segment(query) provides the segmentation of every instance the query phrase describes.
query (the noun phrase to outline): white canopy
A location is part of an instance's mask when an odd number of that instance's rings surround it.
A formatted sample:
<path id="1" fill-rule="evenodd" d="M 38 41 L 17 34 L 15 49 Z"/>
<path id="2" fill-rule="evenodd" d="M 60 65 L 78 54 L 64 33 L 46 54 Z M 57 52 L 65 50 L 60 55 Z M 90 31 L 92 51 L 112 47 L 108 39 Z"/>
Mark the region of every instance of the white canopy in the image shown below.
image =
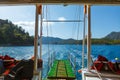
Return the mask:
<path id="1" fill-rule="evenodd" d="M 120 4 L 120 0 L 0 0 L 0 4 L 33 4 L 37 3 L 48 4 L 116 4 L 114 5 L 119 4 Z"/>

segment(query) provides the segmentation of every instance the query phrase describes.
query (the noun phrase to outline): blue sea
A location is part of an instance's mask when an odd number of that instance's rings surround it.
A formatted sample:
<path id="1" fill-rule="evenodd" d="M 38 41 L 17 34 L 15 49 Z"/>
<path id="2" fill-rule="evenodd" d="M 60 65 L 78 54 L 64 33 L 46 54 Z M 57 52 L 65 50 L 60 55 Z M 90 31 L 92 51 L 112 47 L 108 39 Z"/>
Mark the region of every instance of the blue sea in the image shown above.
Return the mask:
<path id="1" fill-rule="evenodd" d="M 75 70 L 77 78 L 77 80 L 81 80 L 81 74 L 80 74 L 77 72 L 80 68 L 81 70 L 82 60 L 81 62 L 82 58 L 81 60 L 82 52 L 82 45 L 43 45 L 42 47 L 42 51 L 43 67 L 43 75 L 42 75 L 44 79 L 47 75 L 47 73 L 49 70 L 48 64 L 50 60 L 52 61 L 54 56 L 55 59 L 67 59 L 69 54 L 72 55 L 72 60 L 73 62 L 75 57 L 76 61 L 76 66 Z M 4 47 L 0 47 L 0 55 L 10 55 L 10 56 L 20 60 L 21 59 L 30 59 L 34 54 L 34 46 L 10 46 L 6 47 L 6 46 Z M 98 55 L 102 55 L 106 57 L 109 60 L 111 60 L 117 57 L 118 58 L 120 59 L 120 45 L 92 45 L 91 50 L 91 55 L 93 60 L 95 60 L 96 59 Z M 85 68 L 87 64 L 87 51 L 85 47 L 85 57 L 84 55 L 85 61 Z M 39 51 L 40 51 L 38 46 L 38 54 L 39 56 Z"/>

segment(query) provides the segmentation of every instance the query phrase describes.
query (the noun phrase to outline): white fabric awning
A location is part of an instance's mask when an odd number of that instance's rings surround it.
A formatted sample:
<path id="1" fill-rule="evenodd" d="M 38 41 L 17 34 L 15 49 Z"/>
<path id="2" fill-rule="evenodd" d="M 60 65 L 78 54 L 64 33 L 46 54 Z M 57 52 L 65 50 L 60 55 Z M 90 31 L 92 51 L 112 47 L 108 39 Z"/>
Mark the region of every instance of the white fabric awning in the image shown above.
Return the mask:
<path id="1" fill-rule="evenodd" d="M 38 3 L 47 4 L 91 4 L 92 5 L 101 4 L 99 5 L 104 4 L 111 4 L 109 5 L 114 4 L 116 5 L 117 3 L 119 5 L 120 4 L 120 0 L 0 0 L 0 4 L 34 4 Z"/>

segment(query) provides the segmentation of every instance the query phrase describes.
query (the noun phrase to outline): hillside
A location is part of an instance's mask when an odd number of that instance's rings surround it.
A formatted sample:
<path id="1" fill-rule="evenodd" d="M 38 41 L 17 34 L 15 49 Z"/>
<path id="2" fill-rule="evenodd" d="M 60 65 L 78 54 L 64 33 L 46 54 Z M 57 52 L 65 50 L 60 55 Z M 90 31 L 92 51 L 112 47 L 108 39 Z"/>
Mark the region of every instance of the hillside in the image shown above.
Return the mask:
<path id="1" fill-rule="evenodd" d="M 112 44 L 120 44 L 120 32 L 112 32 L 110 33 L 103 38 L 99 39 L 92 39 L 92 44 L 109 44 L 107 45 Z"/>
<path id="2" fill-rule="evenodd" d="M 104 37 L 107 39 L 116 40 L 120 40 L 120 32 L 112 32 L 106 36 Z"/>
<path id="3" fill-rule="evenodd" d="M 29 34 L 30 33 L 26 32 L 25 31 L 22 27 L 15 25 L 10 21 L 8 20 L 4 20 L 0 19 L 0 45 L 33 45 L 34 41 L 34 40 L 33 36 L 29 36 Z"/>
<path id="4" fill-rule="evenodd" d="M 44 37 L 43 35 L 42 39 L 42 43 L 45 44 L 49 44 L 47 43 L 52 44 L 57 44 L 63 40 L 64 39 L 52 37 Z"/>
<path id="5" fill-rule="evenodd" d="M 45 44 L 80 44 L 81 41 L 76 40 L 72 39 L 63 39 L 55 37 L 42 37 L 42 43 Z"/>
<path id="6" fill-rule="evenodd" d="M 0 18 L 0 45 L 33 45 L 34 43 L 34 37 L 29 35 L 29 33 L 24 30 L 21 26 L 14 25 L 11 21 L 7 20 L 1 20 Z M 90 40 L 92 41 L 92 44 L 120 44 L 120 32 L 112 32 L 103 38 L 98 39 L 94 39 Z M 42 37 L 42 43 L 45 44 L 49 44 L 47 43 L 52 44 L 82 44 L 82 40 L 75 40 L 71 38 L 72 39 L 64 39 L 53 37 Z"/>
<path id="7" fill-rule="evenodd" d="M 95 38 L 94 37 L 91 41 L 92 44 L 104 44 L 108 45 L 115 44 L 120 44 L 120 32 L 112 32 L 103 38 L 98 38 L 100 39 Z M 43 44 L 49 44 L 47 43 L 54 44 L 82 44 L 82 40 L 81 40 L 77 41 L 79 40 L 69 39 L 63 39 L 51 37 L 46 38 L 48 37 L 43 37 Z M 87 44 L 87 41 L 86 42 Z"/>

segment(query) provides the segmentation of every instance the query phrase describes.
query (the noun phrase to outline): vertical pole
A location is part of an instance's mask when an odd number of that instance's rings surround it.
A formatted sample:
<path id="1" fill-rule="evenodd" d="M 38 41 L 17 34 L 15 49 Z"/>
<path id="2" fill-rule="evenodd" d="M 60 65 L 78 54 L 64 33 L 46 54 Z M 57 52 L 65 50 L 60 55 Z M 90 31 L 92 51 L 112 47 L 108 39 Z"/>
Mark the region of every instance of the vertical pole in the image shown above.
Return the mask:
<path id="1" fill-rule="evenodd" d="M 38 5 L 39 9 L 38 7 L 38 12 L 41 16 L 40 17 L 41 22 L 40 20 L 40 60 L 42 60 L 42 4 Z M 42 66 L 41 69 L 39 72 L 39 76 L 38 80 L 42 80 Z M 43 64 L 44 63 L 41 63 L 41 67 Z"/>
<path id="2" fill-rule="evenodd" d="M 40 30 L 40 59 L 42 59 L 42 14 L 41 12 L 41 17 Z"/>
<path id="3" fill-rule="evenodd" d="M 34 74 L 38 73 L 37 72 L 37 62 L 38 50 L 38 7 L 36 3 L 36 10 L 35 23 L 35 31 L 34 44 Z"/>
<path id="4" fill-rule="evenodd" d="M 90 9 L 91 11 L 90 5 L 87 6 L 88 12 L 88 30 L 87 43 L 87 59 L 88 57 L 87 65 L 88 71 L 90 71 L 91 61 L 91 55 L 90 57 L 91 53 L 91 13 Z"/>
<path id="5" fill-rule="evenodd" d="M 85 50 L 84 51 L 85 47 L 85 32 L 86 22 L 86 18 L 87 8 L 86 10 L 87 6 L 85 4 L 84 6 L 84 21 L 83 34 L 83 40 L 82 53 L 82 68 L 84 68 L 84 52 Z"/>

